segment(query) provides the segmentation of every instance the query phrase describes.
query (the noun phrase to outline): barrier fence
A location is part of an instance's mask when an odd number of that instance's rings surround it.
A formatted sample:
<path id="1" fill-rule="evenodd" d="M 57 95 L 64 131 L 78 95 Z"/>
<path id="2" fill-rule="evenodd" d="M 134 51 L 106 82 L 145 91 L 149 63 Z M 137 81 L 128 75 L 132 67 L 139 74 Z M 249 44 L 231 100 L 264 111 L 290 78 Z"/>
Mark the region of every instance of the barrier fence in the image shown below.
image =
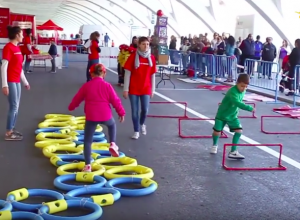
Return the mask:
<path id="1" fill-rule="evenodd" d="M 286 79 L 287 84 L 288 82 L 288 87 L 291 83 L 293 86 L 294 87 L 290 88 L 292 90 L 293 88 L 294 92 L 293 101 L 293 105 L 294 107 L 297 106 L 297 98 L 299 98 L 300 97 L 299 86 L 300 69 L 300 65 L 296 65 L 294 69 L 294 76 Z"/>

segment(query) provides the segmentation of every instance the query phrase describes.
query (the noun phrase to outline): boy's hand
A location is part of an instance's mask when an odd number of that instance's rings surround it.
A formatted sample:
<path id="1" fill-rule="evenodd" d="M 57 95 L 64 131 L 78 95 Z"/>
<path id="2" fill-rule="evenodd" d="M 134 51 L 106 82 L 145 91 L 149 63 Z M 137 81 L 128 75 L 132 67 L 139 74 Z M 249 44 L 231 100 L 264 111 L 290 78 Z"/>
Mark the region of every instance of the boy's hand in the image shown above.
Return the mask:
<path id="1" fill-rule="evenodd" d="M 125 116 L 119 116 L 119 122 L 122 123 L 124 122 L 125 118 Z"/>
<path id="2" fill-rule="evenodd" d="M 254 107 L 251 112 L 255 112 L 256 110 Z"/>

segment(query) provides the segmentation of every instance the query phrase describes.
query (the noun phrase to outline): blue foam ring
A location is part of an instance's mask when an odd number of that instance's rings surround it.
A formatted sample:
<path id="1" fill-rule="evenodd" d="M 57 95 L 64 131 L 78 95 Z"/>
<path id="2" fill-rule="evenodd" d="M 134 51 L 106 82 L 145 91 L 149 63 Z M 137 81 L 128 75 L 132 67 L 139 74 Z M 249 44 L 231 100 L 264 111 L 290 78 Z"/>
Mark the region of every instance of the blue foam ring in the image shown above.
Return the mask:
<path id="1" fill-rule="evenodd" d="M 64 199 L 64 196 L 60 193 L 52 190 L 42 189 L 28 189 L 29 196 L 28 197 L 36 196 L 43 197 L 48 197 L 53 198 L 54 201 Z M 16 209 L 22 211 L 34 212 L 35 211 L 44 205 L 42 204 L 28 204 L 17 201 L 15 201 L 15 197 L 13 195 L 9 195 L 7 198 L 7 200 L 12 202 L 12 206 Z"/>
<path id="2" fill-rule="evenodd" d="M 42 128 L 38 129 L 35 130 L 35 134 L 38 134 L 44 132 L 42 133 L 52 132 L 50 133 L 55 132 L 59 132 L 57 131 L 61 130 L 65 128 L 55 127 L 50 127 L 46 128 Z"/>
<path id="3" fill-rule="evenodd" d="M 69 181 L 76 181 L 76 174 L 68 174 L 66 175 L 59 176 L 54 179 L 54 186 L 60 190 L 69 191 L 87 186 L 89 188 L 98 188 L 103 187 L 106 183 L 107 182 L 106 179 L 101 176 L 94 175 L 94 184 L 84 185 L 73 185 L 64 183 L 64 182 Z"/>
<path id="4" fill-rule="evenodd" d="M 104 137 L 102 140 L 97 140 L 92 142 L 103 143 L 107 143 L 107 141 Z M 78 147 L 78 145 L 81 145 L 85 143 L 82 141 L 74 141 Z"/>
<path id="5" fill-rule="evenodd" d="M 96 135 L 93 136 L 93 142 L 98 141 L 102 141 L 103 139 L 104 137 L 105 139 L 105 135 L 103 132 L 102 134 Z M 78 137 L 78 141 L 83 141 L 84 139 L 84 135 L 79 135 Z"/>
<path id="6" fill-rule="evenodd" d="M 118 190 L 111 188 L 106 188 L 102 187 L 104 188 L 80 188 L 70 191 L 66 194 L 64 195 L 67 200 L 78 200 L 87 199 L 87 201 L 93 202 L 93 199 L 91 198 L 87 198 L 81 197 L 79 196 L 89 194 L 92 195 L 99 195 L 108 194 L 112 194 L 114 198 L 114 202 L 118 201 L 120 199 L 121 195 L 121 194 Z"/>
<path id="7" fill-rule="evenodd" d="M 102 208 L 98 205 L 94 203 L 87 201 L 81 200 L 83 201 L 77 200 L 66 200 L 68 208 L 83 208 L 88 209 L 92 211 L 93 212 L 89 214 L 84 216 L 69 217 L 65 217 L 61 216 L 53 215 L 48 214 L 49 211 L 49 207 L 46 205 L 42 206 L 39 210 L 39 214 L 45 219 L 43 220 L 97 220 L 101 217 L 103 212 Z"/>
<path id="8" fill-rule="evenodd" d="M 15 211 L 17 212 L 12 212 L 12 219 L 19 219 L 34 220 L 44 220 L 44 218 L 37 214 L 36 214 L 29 212 Z"/>
<path id="9" fill-rule="evenodd" d="M 110 151 L 102 150 L 92 150 L 93 153 L 96 153 L 101 155 L 96 158 L 97 159 L 111 157 L 113 156 L 111 155 Z M 119 157 L 124 157 L 126 156 L 123 152 L 119 152 Z"/>
<path id="10" fill-rule="evenodd" d="M 149 187 L 140 189 L 124 189 L 116 187 L 115 186 L 115 185 L 122 184 L 141 184 L 141 180 L 142 182 L 143 178 L 138 178 L 132 177 L 134 178 L 128 177 L 124 177 L 126 178 L 116 178 L 109 181 L 104 185 L 108 188 L 113 188 L 117 190 L 121 193 L 121 196 L 131 197 L 135 197 L 148 195 L 156 191 L 157 187 L 157 184 L 152 183 Z"/>
<path id="11" fill-rule="evenodd" d="M 0 211 L 12 211 L 13 208 L 10 202 L 2 200 L 0 200 Z"/>
<path id="12" fill-rule="evenodd" d="M 84 156 L 82 155 L 61 154 L 62 155 L 55 155 L 58 157 L 63 161 L 57 161 L 56 166 L 59 166 L 57 167 L 64 165 L 72 163 L 76 163 L 77 160 L 79 162 L 84 161 Z M 93 160 L 95 159 L 91 159 L 91 162 L 95 161 Z M 64 161 L 67 160 L 69 161 Z M 70 161 L 72 162 L 67 162 Z"/>
<path id="13" fill-rule="evenodd" d="M 75 130 L 76 133 L 79 133 L 79 135 L 84 135 L 84 130 Z M 103 137 L 106 135 L 102 132 L 99 132 L 95 131 L 94 135 L 99 135 L 103 134 L 104 136 Z"/>

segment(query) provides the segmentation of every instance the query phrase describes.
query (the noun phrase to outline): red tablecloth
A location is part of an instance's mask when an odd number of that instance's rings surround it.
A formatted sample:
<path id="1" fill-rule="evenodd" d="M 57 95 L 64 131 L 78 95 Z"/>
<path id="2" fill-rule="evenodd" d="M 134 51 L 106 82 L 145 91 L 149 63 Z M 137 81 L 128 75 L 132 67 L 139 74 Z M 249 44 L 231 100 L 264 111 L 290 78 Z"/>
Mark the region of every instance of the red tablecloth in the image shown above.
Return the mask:
<path id="1" fill-rule="evenodd" d="M 48 54 L 32 54 L 28 56 L 30 57 L 29 58 L 33 60 L 52 60 L 52 56 Z"/>

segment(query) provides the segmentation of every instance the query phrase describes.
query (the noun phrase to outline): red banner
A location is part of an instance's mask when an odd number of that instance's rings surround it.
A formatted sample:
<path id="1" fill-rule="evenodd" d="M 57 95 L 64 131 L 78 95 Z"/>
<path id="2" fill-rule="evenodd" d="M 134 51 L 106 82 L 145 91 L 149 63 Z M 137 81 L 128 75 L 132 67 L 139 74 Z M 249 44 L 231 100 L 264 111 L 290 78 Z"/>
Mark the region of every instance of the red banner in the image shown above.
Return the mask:
<path id="1" fill-rule="evenodd" d="M 7 27 L 10 23 L 10 12 L 9 8 L 0 8 L 0 38 L 6 38 L 8 37 L 7 28 Z"/>

